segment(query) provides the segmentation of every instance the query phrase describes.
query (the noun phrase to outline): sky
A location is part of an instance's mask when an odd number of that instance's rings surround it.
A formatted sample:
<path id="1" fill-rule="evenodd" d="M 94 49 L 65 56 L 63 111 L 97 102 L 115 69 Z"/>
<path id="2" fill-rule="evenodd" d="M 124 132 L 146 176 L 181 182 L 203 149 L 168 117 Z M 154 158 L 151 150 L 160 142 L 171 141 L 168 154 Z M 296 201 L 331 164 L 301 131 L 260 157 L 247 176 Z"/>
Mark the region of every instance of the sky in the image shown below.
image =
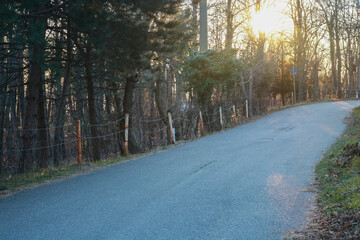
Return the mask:
<path id="1" fill-rule="evenodd" d="M 276 34 L 277 32 L 292 31 L 293 27 L 293 24 L 290 18 L 283 13 L 289 8 L 286 0 L 270 0 L 265 3 L 260 11 L 254 14 L 254 16 L 250 23 L 256 33 L 260 31 L 267 35 Z"/>

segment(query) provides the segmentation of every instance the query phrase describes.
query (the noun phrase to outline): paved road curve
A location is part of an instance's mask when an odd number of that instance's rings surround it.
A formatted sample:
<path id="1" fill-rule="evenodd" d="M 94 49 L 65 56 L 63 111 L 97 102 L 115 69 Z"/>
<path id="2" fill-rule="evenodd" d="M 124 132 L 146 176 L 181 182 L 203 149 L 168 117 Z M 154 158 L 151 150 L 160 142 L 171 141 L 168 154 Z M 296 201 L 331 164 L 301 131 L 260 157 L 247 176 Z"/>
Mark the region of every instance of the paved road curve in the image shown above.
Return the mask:
<path id="1" fill-rule="evenodd" d="M 275 113 L 255 122 L 231 130 L 194 141 L 164 152 L 114 166 L 95 172 L 14 195 L 0 200 L 0 239 L 243 239 L 280 239 L 284 232 L 302 226 L 306 220 L 306 213 L 312 205 L 313 195 L 299 190 L 307 187 L 312 180 L 314 162 L 318 161 L 322 154 L 341 133 L 345 127 L 342 121 L 360 101 L 351 101 L 316 104 L 298 107 Z"/>

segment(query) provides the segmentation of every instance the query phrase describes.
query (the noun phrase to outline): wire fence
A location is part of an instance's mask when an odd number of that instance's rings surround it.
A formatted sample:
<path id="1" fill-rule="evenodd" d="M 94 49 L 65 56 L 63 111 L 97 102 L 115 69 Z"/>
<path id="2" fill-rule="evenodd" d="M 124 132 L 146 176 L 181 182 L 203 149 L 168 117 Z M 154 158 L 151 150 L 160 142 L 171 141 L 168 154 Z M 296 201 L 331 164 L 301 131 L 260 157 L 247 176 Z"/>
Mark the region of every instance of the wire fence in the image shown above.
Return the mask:
<path id="1" fill-rule="evenodd" d="M 43 129 L 0 129 L 3 131 L 2 148 L 0 151 L 1 169 L 13 173 L 17 171 L 20 160 L 25 151 L 29 151 L 33 154 L 34 160 L 38 158 L 42 150 L 50 160 L 50 165 L 58 163 L 65 165 L 76 162 L 80 154 L 85 162 L 90 162 L 93 158 L 93 144 L 98 144 L 98 148 L 102 159 L 110 157 L 123 155 L 128 151 L 127 146 L 132 144 L 131 139 L 136 142 L 140 151 L 147 151 L 159 146 L 171 144 L 180 141 L 189 140 L 214 132 L 233 127 L 246 122 L 256 115 L 260 115 L 279 107 L 291 104 L 293 103 L 292 99 L 283 99 L 277 98 L 251 99 L 251 101 L 245 100 L 239 105 L 227 105 L 214 107 L 210 109 L 206 109 L 202 112 L 197 108 L 189 108 L 183 111 L 179 111 L 160 118 L 152 119 L 140 119 L 130 116 L 128 120 L 130 122 L 129 126 L 125 126 L 126 116 L 120 118 L 116 120 L 97 124 L 91 124 L 84 122 L 80 122 L 79 127 L 79 133 L 77 133 L 77 123 L 67 123 L 61 126 L 50 127 Z M 27 131 L 33 131 L 36 135 L 36 140 L 33 147 L 29 148 L 24 148 L 22 144 L 22 138 Z M 40 141 L 39 136 L 39 131 L 46 131 L 47 137 L 46 143 Z M 55 130 L 61 128 L 61 136 L 56 140 L 54 134 Z M 96 128 L 97 133 L 95 136 L 92 128 Z"/>

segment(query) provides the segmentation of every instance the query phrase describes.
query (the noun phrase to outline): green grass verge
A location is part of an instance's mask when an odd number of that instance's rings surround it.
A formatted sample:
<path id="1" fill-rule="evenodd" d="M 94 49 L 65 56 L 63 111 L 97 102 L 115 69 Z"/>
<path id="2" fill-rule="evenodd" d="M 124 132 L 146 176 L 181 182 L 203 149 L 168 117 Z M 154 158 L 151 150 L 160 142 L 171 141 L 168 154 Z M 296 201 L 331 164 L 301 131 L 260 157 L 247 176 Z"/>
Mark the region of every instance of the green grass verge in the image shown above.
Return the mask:
<path id="1" fill-rule="evenodd" d="M 333 213 L 354 210 L 360 210 L 360 146 L 357 145 L 360 141 L 360 107 L 353 109 L 353 113 L 350 119 L 348 119 L 348 126 L 344 133 L 330 148 L 324 155 L 322 159 L 316 166 L 315 171 L 319 186 L 318 203 L 325 211 L 329 215 Z"/>

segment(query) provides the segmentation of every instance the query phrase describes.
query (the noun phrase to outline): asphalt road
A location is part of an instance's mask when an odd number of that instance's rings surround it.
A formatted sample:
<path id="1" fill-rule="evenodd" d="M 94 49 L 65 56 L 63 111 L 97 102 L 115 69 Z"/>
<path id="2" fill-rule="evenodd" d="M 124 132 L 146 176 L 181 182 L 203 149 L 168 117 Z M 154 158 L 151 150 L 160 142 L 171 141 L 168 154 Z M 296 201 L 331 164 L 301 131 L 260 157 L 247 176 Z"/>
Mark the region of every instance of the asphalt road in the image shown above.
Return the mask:
<path id="1" fill-rule="evenodd" d="M 252 123 L 194 141 L 157 154 L 113 166 L 96 172 L 40 187 L 36 189 L 19 193 L 0 200 L 0 239 L 170 239 L 281 239 L 282 234 L 290 230 L 298 228 L 306 223 L 307 214 L 313 203 L 313 194 L 300 190 L 308 187 L 312 180 L 314 163 L 318 161 L 322 154 L 341 133 L 345 127 L 342 121 L 360 101 L 348 101 L 316 104 L 298 107 L 277 112 Z"/>

